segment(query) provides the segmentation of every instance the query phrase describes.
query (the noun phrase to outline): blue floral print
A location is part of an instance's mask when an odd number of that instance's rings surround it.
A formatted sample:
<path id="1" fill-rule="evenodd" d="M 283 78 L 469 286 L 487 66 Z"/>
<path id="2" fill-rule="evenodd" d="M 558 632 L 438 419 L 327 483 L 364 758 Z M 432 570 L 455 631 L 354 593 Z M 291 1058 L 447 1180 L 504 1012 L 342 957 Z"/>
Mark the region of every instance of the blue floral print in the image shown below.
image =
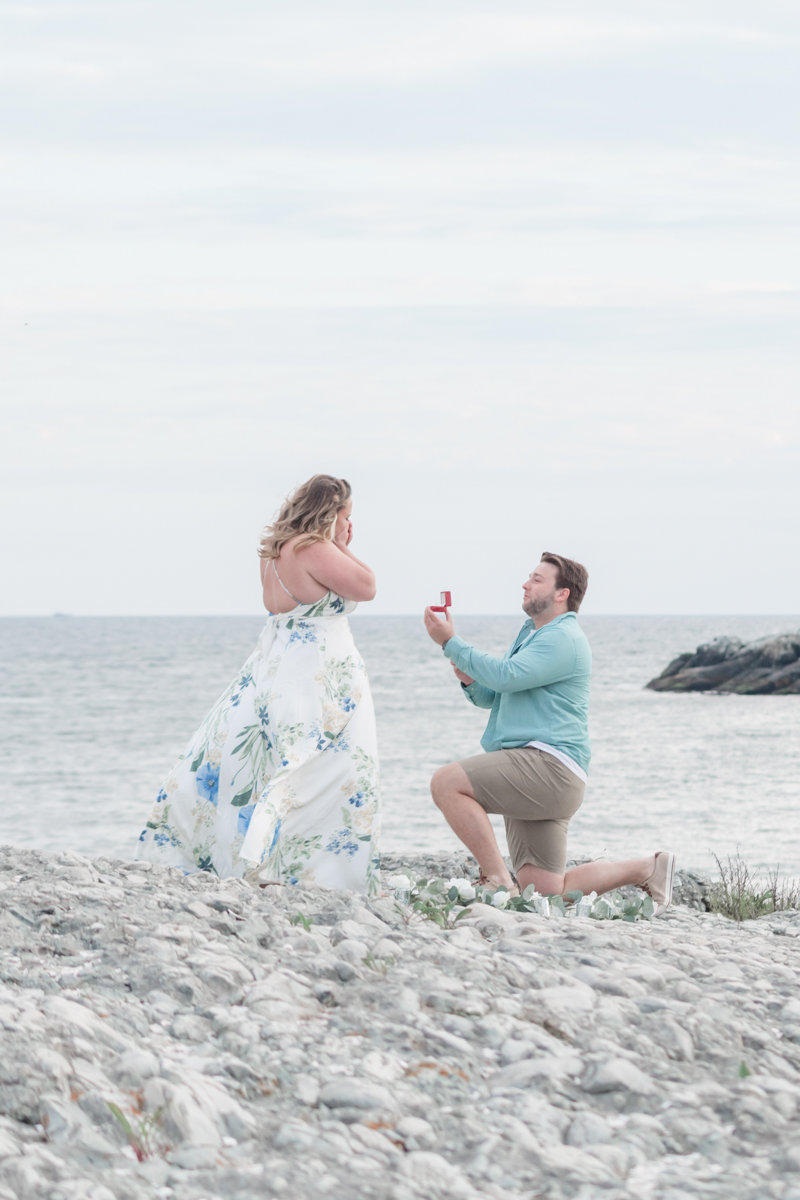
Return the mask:
<path id="1" fill-rule="evenodd" d="M 207 763 L 197 771 L 196 780 L 197 791 L 203 798 L 209 800 L 215 807 L 218 803 L 219 767 Z"/>
<path id="2" fill-rule="evenodd" d="M 353 836 L 349 829 L 343 829 L 337 831 L 330 839 L 326 847 L 327 851 L 337 854 L 344 853 L 351 857 L 359 850 L 358 842 Z"/>
<path id="3" fill-rule="evenodd" d="M 237 823 L 237 833 L 243 837 L 247 832 L 255 808 L 255 804 L 249 804 L 239 809 Z"/>
<path id="4" fill-rule="evenodd" d="M 317 636 L 313 626 L 309 623 L 305 621 L 299 620 L 290 635 L 289 639 L 289 643 L 301 642 L 304 643 L 313 643 L 317 642 Z"/>

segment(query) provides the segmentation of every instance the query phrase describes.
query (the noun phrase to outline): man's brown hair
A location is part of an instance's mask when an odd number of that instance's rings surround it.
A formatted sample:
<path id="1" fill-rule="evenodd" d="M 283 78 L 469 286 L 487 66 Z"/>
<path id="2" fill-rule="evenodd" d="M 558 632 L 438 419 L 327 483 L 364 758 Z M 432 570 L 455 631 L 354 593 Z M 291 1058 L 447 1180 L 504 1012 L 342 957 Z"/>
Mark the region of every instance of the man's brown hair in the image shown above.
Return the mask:
<path id="1" fill-rule="evenodd" d="M 552 564 L 556 569 L 556 590 L 569 589 L 567 604 L 568 611 L 577 612 L 585 595 L 588 585 L 588 573 L 585 567 L 578 562 L 550 552 L 543 552 L 540 561 Z"/>

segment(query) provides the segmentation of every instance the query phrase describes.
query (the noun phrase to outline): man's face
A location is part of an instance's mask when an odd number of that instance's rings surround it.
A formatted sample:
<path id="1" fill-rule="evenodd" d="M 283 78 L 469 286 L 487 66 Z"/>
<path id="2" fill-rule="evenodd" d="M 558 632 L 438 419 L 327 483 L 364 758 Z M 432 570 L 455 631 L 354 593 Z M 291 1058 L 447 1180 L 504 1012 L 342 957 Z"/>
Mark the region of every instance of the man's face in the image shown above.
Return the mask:
<path id="1" fill-rule="evenodd" d="M 527 616 L 532 618 L 548 610 L 555 602 L 556 591 L 557 569 L 552 563 L 540 562 L 534 569 L 529 578 L 523 585 L 523 602 L 522 607 Z"/>

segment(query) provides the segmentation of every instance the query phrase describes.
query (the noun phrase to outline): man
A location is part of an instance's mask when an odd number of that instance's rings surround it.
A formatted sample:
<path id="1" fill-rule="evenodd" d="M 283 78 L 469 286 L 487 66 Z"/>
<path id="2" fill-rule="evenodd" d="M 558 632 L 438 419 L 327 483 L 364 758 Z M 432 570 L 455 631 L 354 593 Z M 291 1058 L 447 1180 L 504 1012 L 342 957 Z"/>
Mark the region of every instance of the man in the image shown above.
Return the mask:
<path id="1" fill-rule="evenodd" d="M 588 584 L 588 573 L 580 563 L 546 551 L 523 587 L 523 610 L 528 618 L 510 649 L 502 659 L 481 653 L 456 635 L 450 614 L 440 621 L 429 607 L 423 616 L 429 636 L 443 648 L 470 703 L 492 710 L 481 744 L 487 752 L 438 769 L 431 782 L 432 798 L 454 831 L 478 860 L 482 883 L 518 893 L 502 857 L 487 813 L 504 815 L 509 851 L 520 889 L 532 884 L 540 894 L 561 894 L 573 890 L 602 893 L 626 884 L 639 885 L 653 897 L 658 915 L 671 903 L 675 862 L 673 853 L 661 852 L 634 861 L 589 863 L 566 870 L 567 823 L 582 804 L 590 759 L 588 724 L 591 650 L 576 618 Z"/>

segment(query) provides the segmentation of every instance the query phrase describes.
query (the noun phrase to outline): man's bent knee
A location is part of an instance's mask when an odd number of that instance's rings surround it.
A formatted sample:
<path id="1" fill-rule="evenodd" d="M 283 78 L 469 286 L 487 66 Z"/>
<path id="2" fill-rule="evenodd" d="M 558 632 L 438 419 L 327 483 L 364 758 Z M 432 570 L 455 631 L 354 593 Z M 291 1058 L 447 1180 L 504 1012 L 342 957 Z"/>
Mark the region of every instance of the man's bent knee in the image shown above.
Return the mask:
<path id="1" fill-rule="evenodd" d="M 533 884 L 537 892 L 544 895 L 563 894 L 565 878 L 563 874 L 548 871 L 542 868 L 537 867 L 531 863 L 524 863 L 515 873 L 521 889 Z"/>
<path id="2" fill-rule="evenodd" d="M 459 794 L 473 797 L 473 791 L 468 777 L 459 763 L 454 762 L 445 765 L 437 770 L 432 777 L 430 786 L 433 800 L 436 805 L 441 808 L 448 798 Z"/>

